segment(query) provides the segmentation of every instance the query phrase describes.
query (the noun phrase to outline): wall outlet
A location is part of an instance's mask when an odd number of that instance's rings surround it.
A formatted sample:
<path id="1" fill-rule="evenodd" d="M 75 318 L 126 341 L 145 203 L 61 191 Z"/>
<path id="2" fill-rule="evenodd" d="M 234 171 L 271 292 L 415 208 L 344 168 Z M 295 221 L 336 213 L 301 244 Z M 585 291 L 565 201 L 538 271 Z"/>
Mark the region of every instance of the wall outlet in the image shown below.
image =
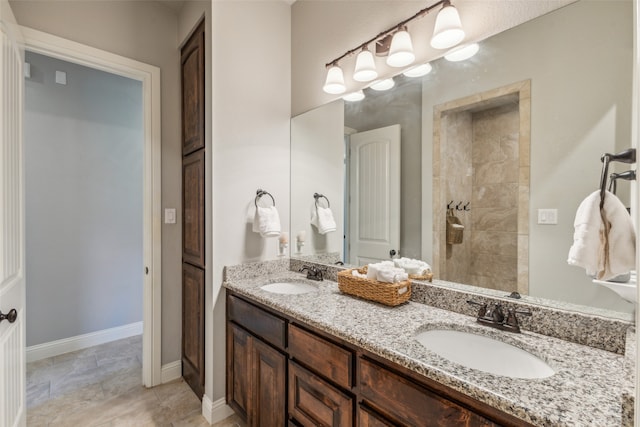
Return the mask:
<path id="1" fill-rule="evenodd" d="M 67 77 L 66 72 L 60 71 L 56 71 L 55 74 L 55 82 L 62 85 L 66 85 L 67 83 Z"/>
<path id="2" fill-rule="evenodd" d="M 558 209 L 538 209 L 538 224 L 547 225 L 556 225 L 558 220 Z"/>
<path id="3" fill-rule="evenodd" d="M 165 208 L 165 224 L 175 224 L 176 222 L 176 209 L 174 208 Z"/>

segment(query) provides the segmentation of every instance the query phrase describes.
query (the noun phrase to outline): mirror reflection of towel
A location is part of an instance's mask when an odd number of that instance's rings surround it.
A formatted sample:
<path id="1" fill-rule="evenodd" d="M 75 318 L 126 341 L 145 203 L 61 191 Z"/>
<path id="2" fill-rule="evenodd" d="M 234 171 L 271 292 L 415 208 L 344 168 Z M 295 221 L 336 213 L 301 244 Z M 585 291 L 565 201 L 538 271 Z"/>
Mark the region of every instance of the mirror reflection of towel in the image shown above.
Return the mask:
<path id="1" fill-rule="evenodd" d="M 257 207 L 256 210 L 252 230 L 258 233 L 263 237 L 279 237 L 281 230 L 281 226 L 278 212 L 274 205 L 269 207 Z"/>
<path id="2" fill-rule="evenodd" d="M 333 214 L 330 208 L 317 207 L 313 211 L 311 220 L 311 224 L 317 228 L 319 234 L 323 235 L 327 233 L 336 231 L 337 227 L 336 223 L 334 219 Z"/>
<path id="3" fill-rule="evenodd" d="M 635 248 L 636 234 L 630 216 L 621 201 L 614 195 L 607 191 L 605 195 L 605 201 L 602 211 L 600 211 L 600 191 L 595 191 L 586 198 L 578 207 L 574 223 L 574 241 L 569 251 L 568 264 L 584 268 L 587 274 L 600 280 L 609 280 L 635 269 L 636 247 Z"/>

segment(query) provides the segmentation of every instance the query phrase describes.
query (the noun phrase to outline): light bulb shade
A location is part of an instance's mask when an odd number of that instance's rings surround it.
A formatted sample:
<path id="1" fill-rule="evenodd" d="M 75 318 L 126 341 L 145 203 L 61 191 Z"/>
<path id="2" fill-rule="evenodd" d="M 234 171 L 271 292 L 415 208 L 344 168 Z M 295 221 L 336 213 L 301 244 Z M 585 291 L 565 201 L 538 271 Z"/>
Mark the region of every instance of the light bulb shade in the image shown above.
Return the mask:
<path id="1" fill-rule="evenodd" d="M 449 61 L 456 62 L 465 60 L 470 58 L 474 56 L 479 50 L 479 45 L 476 43 L 463 46 L 454 49 L 445 55 L 445 59 Z"/>
<path id="2" fill-rule="evenodd" d="M 343 96 L 343 99 L 347 101 L 354 102 L 363 100 L 365 97 L 364 93 L 362 90 L 358 90 L 360 91 L 353 92 Z"/>
<path id="3" fill-rule="evenodd" d="M 360 82 L 368 82 L 373 80 L 377 78 L 378 74 L 376 69 L 374 57 L 372 53 L 369 50 L 365 49 L 360 52 L 356 58 L 355 71 L 354 69 L 353 79 Z"/>
<path id="4" fill-rule="evenodd" d="M 404 29 L 395 33 L 392 40 L 388 56 L 386 62 L 390 67 L 403 67 L 409 65 L 414 62 L 415 58 L 413 50 L 411 38 L 408 32 Z"/>
<path id="5" fill-rule="evenodd" d="M 325 83 L 323 87 L 323 91 L 330 94 L 340 94 L 345 92 L 346 88 L 344 82 L 344 78 L 342 69 L 338 65 L 333 65 L 328 69 Z"/>
<path id="6" fill-rule="evenodd" d="M 369 86 L 371 89 L 378 91 L 384 91 L 392 88 L 395 86 L 395 82 L 392 77 L 384 80 L 377 81 L 373 83 Z"/>
<path id="7" fill-rule="evenodd" d="M 403 73 L 405 76 L 413 78 L 416 77 L 420 77 L 424 76 L 428 74 L 432 71 L 432 67 L 429 62 L 424 64 L 418 65 L 411 68 L 404 72 Z"/>
<path id="8" fill-rule="evenodd" d="M 462 41 L 465 36 L 457 9 L 449 3 L 439 11 L 437 16 L 433 35 L 430 43 L 433 48 L 440 49 L 447 49 L 453 47 Z"/>

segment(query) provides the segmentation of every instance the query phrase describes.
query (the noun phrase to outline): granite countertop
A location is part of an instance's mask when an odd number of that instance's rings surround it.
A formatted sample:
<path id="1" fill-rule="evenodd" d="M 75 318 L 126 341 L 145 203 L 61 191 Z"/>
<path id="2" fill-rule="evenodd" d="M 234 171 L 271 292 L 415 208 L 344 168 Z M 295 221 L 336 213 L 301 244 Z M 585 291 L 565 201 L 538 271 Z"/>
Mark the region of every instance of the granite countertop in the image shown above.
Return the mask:
<path id="1" fill-rule="evenodd" d="M 602 350 L 526 331 L 521 334 L 505 332 L 477 324 L 472 317 L 414 302 L 391 308 L 359 299 L 340 293 L 335 281 L 310 282 L 318 287 L 318 291 L 297 295 L 274 294 L 260 289 L 261 285 L 281 281 L 306 281 L 301 274 L 274 268 L 262 268 L 259 274 L 226 274 L 224 286 L 229 289 L 389 360 L 535 425 L 546 426 L 619 426 L 627 423 L 623 416 L 623 394 L 628 393 L 628 376 L 625 372 L 625 356 Z M 437 328 L 446 328 L 483 334 L 520 347 L 536 355 L 548 363 L 557 372 L 550 377 L 542 379 L 518 379 L 495 375 L 472 369 L 451 362 L 427 350 L 413 338 L 417 332 Z"/>

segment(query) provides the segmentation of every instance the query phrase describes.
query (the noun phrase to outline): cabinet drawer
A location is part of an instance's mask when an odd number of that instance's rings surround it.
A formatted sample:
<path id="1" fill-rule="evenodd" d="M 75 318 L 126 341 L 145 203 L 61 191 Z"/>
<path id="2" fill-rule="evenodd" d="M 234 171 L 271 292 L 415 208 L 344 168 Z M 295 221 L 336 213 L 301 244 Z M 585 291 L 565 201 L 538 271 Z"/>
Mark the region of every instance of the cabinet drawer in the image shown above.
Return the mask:
<path id="1" fill-rule="evenodd" d="M 321 426 L 338 427 L 351 426 L 353 421 L 353 402 L 352 398 L 324 381 L 319 377 L 306 370 L 289 359 L 288 396 L 289 415 L 303 426 Z"/>
<path id="2" fill-rule="evenodd" d="M 406 425 L 452 426 L 497 426 L 493 422 L 470 410 L 440 396 L 408 379 L 402 377 L 366 359 L 359 358 L 359 382 L 361 394 L 370 406 L 377 408 L 392 417 L 399 422 Z"/>
<path id="3" fill-rule="evenodd" d="M 394 427 L 394 425 L 389 422 L 369 409 L 361 405 L 358 408 L 358 427 Z"/>
<path id="4" fill-rule="evenodd" d="M 229 295 L 227 302 L 227 315 L 229 319 L 244 327 L 266 341 L 281 349 L 285 348 L 286 328 L 286 321 L 255 306 L 239 298 Z"/>
<path id="5" fill-rule="evenodd" d="M 346 388 L 351 388 L 353 381 L 353 376 L 352 372 L 353 366 L 353 353 L 326 340 L 312 333 L 306 331 L 294 325 L 290 325 L 288 333 L 288 349 L 290 356 L 302 362 L 313 369 L 317 373 L 324 376 L 339 385 Z"/>

